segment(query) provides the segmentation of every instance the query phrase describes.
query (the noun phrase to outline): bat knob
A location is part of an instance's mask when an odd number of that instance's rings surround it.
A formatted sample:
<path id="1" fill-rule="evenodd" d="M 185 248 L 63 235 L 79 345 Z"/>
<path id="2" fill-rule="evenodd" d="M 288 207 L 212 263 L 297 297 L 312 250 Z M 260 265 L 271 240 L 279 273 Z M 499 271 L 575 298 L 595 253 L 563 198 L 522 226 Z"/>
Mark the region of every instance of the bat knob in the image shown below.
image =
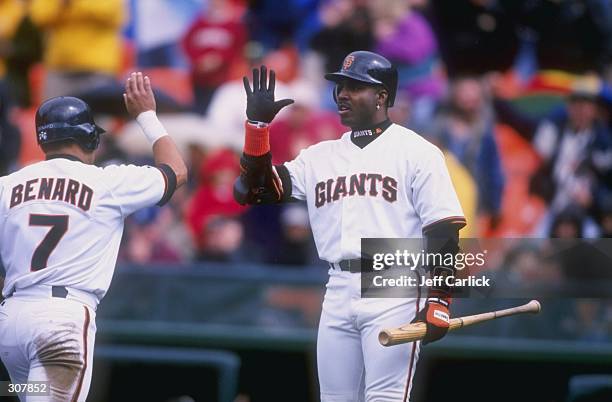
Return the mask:
<path id="1" fill-rule="evenodd" d="M 379 343 L 384 346 L 390 346 L 389 344 L 391 339 L 390 334 L 385 330 L 384 330 L 380 332 L 378 336 Z"/>
<path id="2" fill-rule="evenodd" d="M 540 302 L 536 300 L 531 300 L 528 304 L 529 308 L 530 307 L 529 311 L 534 314 L 536 314 L 540 313 L 542 309 L 541 306 Z"/>

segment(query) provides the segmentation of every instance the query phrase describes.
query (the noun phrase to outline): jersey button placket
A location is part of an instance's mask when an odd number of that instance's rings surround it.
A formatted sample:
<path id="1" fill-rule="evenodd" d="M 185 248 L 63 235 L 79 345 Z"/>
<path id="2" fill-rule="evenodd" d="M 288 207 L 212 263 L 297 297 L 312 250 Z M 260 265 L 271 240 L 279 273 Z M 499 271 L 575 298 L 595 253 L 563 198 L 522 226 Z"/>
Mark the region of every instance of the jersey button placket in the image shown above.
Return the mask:
<path id="1" fill-rule="evenodd" d="M 348 194 L 342 201 L 342 241 L 343 255 L 349 255 L 353 258 L 360 258 L 360 239 L 361 233 L 359 221 L 360 219 L 360 214 L 366 211 L 359 211 L 358 207 L 359 203 L 357 199 L 358 195 L 349 196 Z M 353 149 L 351 153 L 350 161 L 344 175 L 347 181 L 347 192 L 350 192 L 350 177 L 354 174 L 362 173 L 362 169 L 360 159 L 362 156 L 359 152 Z M 351 287 L 350 291 L 351 305 L 357 304 L 361 296 L 361 288 L 359 275 L 352 275 L 350 281 Z M 355 237 L 357 242 L 355 245 Z"/>

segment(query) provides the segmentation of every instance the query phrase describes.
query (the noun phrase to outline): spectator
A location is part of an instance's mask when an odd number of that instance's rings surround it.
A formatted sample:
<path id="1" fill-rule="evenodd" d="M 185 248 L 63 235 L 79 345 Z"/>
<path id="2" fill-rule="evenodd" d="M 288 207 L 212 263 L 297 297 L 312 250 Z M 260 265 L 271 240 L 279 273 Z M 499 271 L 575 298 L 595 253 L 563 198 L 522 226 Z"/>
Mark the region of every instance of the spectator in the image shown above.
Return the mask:
<path id="1" fill-rule="evenodd" d="M 570 206 L 554 217 L 551 230 L 551 237 L 564 240 L 552 243 L 554 256 L 559 262 L 566 278 L 570 280 L 570 284 L 585 281 L 612 280 L 611 257 L 605 253 L 609 247 L 606 241 L 599 240 L 591 242 L 579 240 L 584 237 L 584 229 L 589 223 L 581 209 L 575 206 Z M 578 296 L 585 296 L 583 293 Z"/>
<path id="2" fill-rule="evenodd" d="M 599 91 L 596 78 L 583 78 L 576 82 L 566 103 L 567 113 L 559 113 L 541 122 L 536 131 L 533 141 L 536 150 L 543 160 L 542 168 L 532 178 L 532 190 L 550 203 L 551 214 L 555 215 L 569 206 L 576 205 L 588 212 L 594 205 L 594 199 L 611 192 L 610 176 L 612 168 L 612 134 L 598 117 L 598 102 Z"/>
<path id="3" fill-rule="evenodd" d="M 245 239 L 248 244 L 249 254 L 253 250 L 257 250 L 257 252 L 252 260 L 264 263 L 275 263 L 278 259 L 278 250 L 284 242 L 283 226 L 281 221 L 282 205 L 262 205 L 257 208 L 248 208 L 241 217 L 241 221 L 244 223 L 245 235 Z"/>
<path id="4" fill-rule="evenodd" d="M 535 34 L 537 63 L 540 69 L 553 69 L 582 74 L 595 70 L 601 73 L 612 63 L 612 5 L 609 1 L 595 0 L 566 0 L 562 1 L 532 0 L 518 2 L 521 24 Z"/>
<path id="5" fill-rule="evenodd" d="M 21 137 L 18 129 L 14 126 L 10 120 L 12 106 L 9 97 L 7 85 L 2 81 L 0 81 L 0 177 L 12 172 L 18 159 L 21 146 Z"/>
<path id="6" fill-rule="evenodd" d="M 331 0 L 323 4 L 320 11 L 323 28 L 313 36 L 311 43 L 312 49 L 323 56 L 325 68 L 325 72 L 334 72 L 342 63 L 344 55 L 354 51 L 371 49 L 373 42 L 372 24 L 368 8 L 363 5 L 357 4 L 349 0 Z"/>
<path id="7" fill-rule="evenodd" d="M 281 229 L 283 234 L 280 246 L 277 250 L 277 259 L 273 263 L 285 265 L 292 265 L 297 266 L 314 264 L 318 262 L 318 258 L 314 244 L 311 230 L 310 229 L 308 212 L 306 207 L 301 204 L 292 204 L 284 207 L 280 215 Z"/>
<path id="8" fill-rule="evenodd" d="M 485 73 L 491 71 L 505 71 L 512 66 L 518 47 L 514 14 L 509 8 L 513 5 L 514 1 L 481 0 L 431 0 L 431 7 L 434 29 L 438 37 L 444 62 L 450 76 Z"/>
<path id="9" fill-rule="evenodd" d="M 603 199 L 598 203 L 597 210 L 596 218 L 598 224 L 601 229 L 600 236 L 602 238 L 612 238 L 612 196 L 609 196 Z"/>
<path id="10" fill-rule="evenodd" d="M 209 217 L 203 228 L 202 237 L 199 242 L 200 246 L 197 257 L 197 261 L 228 262 L 240 262 L 246 260 L 242 248 L 244 234 L 244 230 L 240 221 L 232 217 L 218 215 Z"/>
<path id="11" fill-rule="evenodd" d="M 294 43 L 302 51 L 306 49 L 313 34 L 319 30 L 320 24 L 318 13 L 319 0 L 287 0 L 283 1 L 271 0 L 250 1 L 246 18 L 249 29 L 249 37 L 261 44 L 266 52 L 283 47 L 289 42 Z"/>
<path id="12" fill-rule="evenodd" d="M 224 145 L 238 152 L 242 151 L 244 125 L 246 117 L 245 111 L 246 107 L 246 100 L 244 96 L 244 84 L 241 78 L 223 83 L 215 92 L 209 106 L 207 116 L 212 126 L 216 128 L 218 133 L 223 133 Z M 270 68 L 277 70 L 276 92 L 278 97 L 292 97 L 288 80 L 293 77 L 281 73 L 281 70 L 295 70 L 294 66 L 299 60 L 293 60 L 281 50 L 267 54 L 264 59 L 263 54 L 252 53 L 248 55 L 249 67 L 259 67 L 261 63 L 266 65 Z M 283 65 L 290 64 L 290 69 Z"/>
<path id="13" fill-rule="evenodd" d="M 607 330 L 608 323 L 604 314 L 603 305 L 598 300 L 586 299 L 579 299 L 573 302 L 573 314 L 567 314 L 561 324 L 564 331 L 571 339 L 588 342 L 603 342 L 609 340 L 609 334 Z"/>
<path id="14" fill-rule="evenodd" d="M 0 0 L 0 80 L 4 78 L 6 71 L 6 59 L 13 50 L 11 45 L 11 41 L 25 13 L 25 6 L 22 0 Z"/>
<path id="15" fill-rule="evenodd" d="M 411 101 L 412 107 L 412 119 L 411 126 L 417 128 L 423 128 L 427 122 L 431 121 L 436 105 L 445 92 L 446 84 L 438 52 L 438 46 L 437 41 L 429 23 L 420 12 L 410 6 L 409 2 L 394 0 L 377 1 L 372 0 L 369 4 L 375 28 L 375 51 L 390 60 L 398 68 L 399 80 L 399 90 L 407 93 Z"/>
<path id="16" fill-rule="evenodd" d="M 43 46 L 41 34 L 38 28 L 34 25 L 30 17 L 27 13 L 21 20 L 8 46 L 6 57 L 6 62 L 7 72 L 6 79 L 9 85 L 11 94 L 18 106 L 26 108 L 32 105 L 33 101 L 32 96 L 40 96 L 38 88 L 31 88 L 30 76 L 32 67 L 41 61 L 43 52 Z"/>
<path id="17" fill-rule="evenodd" d="M 25 106 L 29 105 L 28 74 L 32 59 L 38 59 L 40 51 L 40 38 L 34 31 L 27 13 L 28 2 L 21 0 L 0 0 L 0 82 L 5 81 L 11 98 L 16 104 Z"/>
<path id="18" fill-rule="evenodd" d="M 122 46 L 121 30 L 125 17 L 124 2 L 120 0 L 91 1 L 87 0 L 31 0 L 31 19 L 41 30 L 45 36 L 44 63 L 47 71 L 44 94 L 45 98 L 66 95 L 74 95 L 96 88 L 116 84 L 115 78 L 121 68 Z"/>
<path id="19" fill-rule="evenodd" d="M 129 220 L 129 225 L 126 226 L 127 234 L 126 243 L 122 254 L 125 261 L 142 265 L 153 263 L 167 263 L 169 264 L 181 262 L 181 257 L 179 253 L 165 238 L 164 233 L 164 229 L 167 225 L 168 219 L 172 219 L 170 210 L 165 208 L 159 209 L 148 208 L 139 211 L 131 216 Z"/>
<path id="20" fill-rule="evenodd" d="M 549 237 L 553 238 L 570 239 L 578 239 L 583 237 L 584 229 L 584 216 L 579 208 L 572 207 L 568 207 L 555 216 L 552 223 Z"/>
<path id="21" fill-rule="evenodd" d="M 163 212 L 159 220 L 161 227 L 162 236 L 169 246 L 178 253 L 181 261 L 192 261 L 196 252 L 195 242 L 189 228 L 186 224 L 185 219 L 185 208 L 191 196 L 191 190 L 184 186 L 177 190 Z"/>
<path id="22" fill-rule="evenodd" d="M 210 230 L 217 230 L 217 225 L 212 228 L 207 227 L 209 220 L 217 216 L 230 217 L 237 217 L 246 209 L 233 201 L 233 186 L 234 180 L 240 169 L 237 155 L 230 150 L 222 149 L 207 156 L 200 168 L 200 184 L 189 201 L 186 210 L 186 216 L 187 224 L 192 234 L 197 249 L 202 250 L 206 245 L 208 241 L 206 237 Z M 220 230 L 226 228 L 223 223 Z"/>
<path id="23" fill-rule="evenodd" d="M 221 0 L 213 0 L 209 2 L 207 10 L 200 15 L 191 25 L 182 39 L 182 44 L 190 65 L 192 82 L 195 98 L 195 112 L 205 114 L 211 99 L 216 89 L 230 78 L 230 73 L 234 64 L 242 60 L 247 38 L 246 28 L 241 21 L 243 10 L 232 2 Z"/>
<path id="24" fill-rule="evenodd" d="M 451 153 L 468 169 L 478 186 L 479 211 L 489 215 L 494 221 L 499 217 L 504 184 L 504 180 L 498 148 L 494 135 L 494 117 L 490 103 L 485 95 L 481 81 L 477 78 L 466 76 L 452 80 L 449 97 L 447 102 L 438 113 L 431 129 L 433 140 Z"/>
<path id="25" fill-rule="evenodd" d="M 466 226 L 461 230 L 461 237 L 466 239 L 478 237 L 479 234 L 477 221 L 478 195 L 478 187 L 473 177 L 465 166 L 460 163 L 454 155 L 447 150 L 442 148 L 445 158 L 446 165 L 465 217 L 467 222 Z"/>
<path id="26" fill-rule="evenodd" d="M 294 159 L 298 154 L 301 149 L 324 140 L 338 139 L 346 129 L 339 121 L 336 114 L 328 111 L 321 110 L 311 103 L 301 100 L 297 93 L 296 102 L 291 109 L 290 107 L 282 117 L 272 123 L 270 142 L 275 151 L 273 158 L 274 163 L 282 163 Z"/>
<path id="27" fill-rule="evenodd" d="M 165 67 L 184 68 L 186 64 L 180 48 L 178 44 L 186 29 L 203 6 L 203 0 L 130 0 L 132 16 L 130 23 L 130 32 L 133 37 L 136 50 L 137 64 L 142 67 Z"/>
<path id="28" fill-rule="evenodd" d="M 509 251 L 506 257 L 505 266 L 511 285 L 517 286 L 518 288 L 541 287 L 542 290 L 550 289 L 551 286 L 558 285 L 562 282 L 563 277 L 562 272 L 558 264 L 553 259 L 541 257 L 542 251 L 536 246 L 524 243 Z"/>

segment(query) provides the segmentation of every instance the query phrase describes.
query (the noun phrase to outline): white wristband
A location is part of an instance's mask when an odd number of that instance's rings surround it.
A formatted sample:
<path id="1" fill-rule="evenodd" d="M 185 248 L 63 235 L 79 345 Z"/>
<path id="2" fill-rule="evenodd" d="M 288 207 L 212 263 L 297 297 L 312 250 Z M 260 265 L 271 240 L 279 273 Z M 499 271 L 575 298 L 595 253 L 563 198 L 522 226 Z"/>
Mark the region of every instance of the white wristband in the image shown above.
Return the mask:
<path id="1" fill-rule="evenodd" d="M 150 110 L 141 113 L 137 116 L 136 120 L 138 124 L 144 133 L 145 137 L 149 140 L 150 144 L 152 145 L 159 139 L 164 136 L 168 135 L 167 131 L 157 117 L 155 111 Z"/>

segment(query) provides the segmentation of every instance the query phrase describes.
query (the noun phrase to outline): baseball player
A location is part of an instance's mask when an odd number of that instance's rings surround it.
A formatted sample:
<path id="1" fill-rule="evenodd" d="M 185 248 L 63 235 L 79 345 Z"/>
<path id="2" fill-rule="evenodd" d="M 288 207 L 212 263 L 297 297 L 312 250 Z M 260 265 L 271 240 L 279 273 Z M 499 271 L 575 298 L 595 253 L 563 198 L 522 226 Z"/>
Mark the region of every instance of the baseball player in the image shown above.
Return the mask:
<path id="1" fill-rule="evenodd" d="M 235 198 L 240 203 L 256 204 L 285 202 L 294 199 L 306 201 L 311 225 L 320 258 L 330 263 L 329 277 L 318 331 L 317 356 L 321 398 L 323 402 L 352 402 L 357 401 L 396 402 L 408 400 L 420 342 L 387 349 L 378 344 L 377 336 L 382 327 L 396 327 L 411 321 L 423 321 L 428 326 L 424 344 L 445 336 L 449 323 L 450 289 L 442 285 L 416 292 L 414 298 L 361 298 L 360 263 L 360 238 L 424 238 L 427 252 L 458 252 L 458 230 L 466 224 L 440 150 L 417 134 L 390 121 L 386 112 L 393 104 L 397 88 L 397 72 L 390 62 L 379 54 L 359 50 L 346 56 L 339 71 L 325 76 L 335 84 L 334 96 L 341 122 L 352 129 L 337 140 L 321 142 L 302 150 L 296 159 L 279 166 L 272 166 L 268 126 L 280 109 L 292 103 L 292 99 L 274 100 L 275 76 L 272 70 L 269 77 L 265 66 L 253 71 L 252 88 L 246 76 L 244 82 L 247 97 L 245 146 L 241 160 L 242 172 L 235 184 Z M 442 277 L 454 274 L 454 266 L 429 266 L 431 276 Z"/>
<path id="2" fill-rule="evenodd" d="M 40 106 L 36 114 L 36 131 L 38 143 L 46 155 L 46 160 L 33 164 L 0 179 L 0 255 L 7 271 L 2 293 L 5 299 L 0 306 L 0 356 L 14 385 L 35 381 L 47 381 L 50 395 L 40 398 L 23 393 L 19 395 L 21 400 L 68 401 L 85 401 L 91 381 L 94 339 L 96 331 L 95 310 L 108 289 L 113 273 L 126 217 L 137 209 L 167 202 L 177 187 L 185 183 L 187 174 L 186 167 L 174 143 L 157 118 L 155 112 L 156 105 L 149 78 L 140 73 L 131 73 L 126 83 L 125 104 L 130 115 L 135 117 L 152 146 L 156 166 L 123 165 L 100 168 L 93 165 L 102 129 L 95 124 L 89 105 L 76 97 L 60 97 L 49 99 Z"/>

